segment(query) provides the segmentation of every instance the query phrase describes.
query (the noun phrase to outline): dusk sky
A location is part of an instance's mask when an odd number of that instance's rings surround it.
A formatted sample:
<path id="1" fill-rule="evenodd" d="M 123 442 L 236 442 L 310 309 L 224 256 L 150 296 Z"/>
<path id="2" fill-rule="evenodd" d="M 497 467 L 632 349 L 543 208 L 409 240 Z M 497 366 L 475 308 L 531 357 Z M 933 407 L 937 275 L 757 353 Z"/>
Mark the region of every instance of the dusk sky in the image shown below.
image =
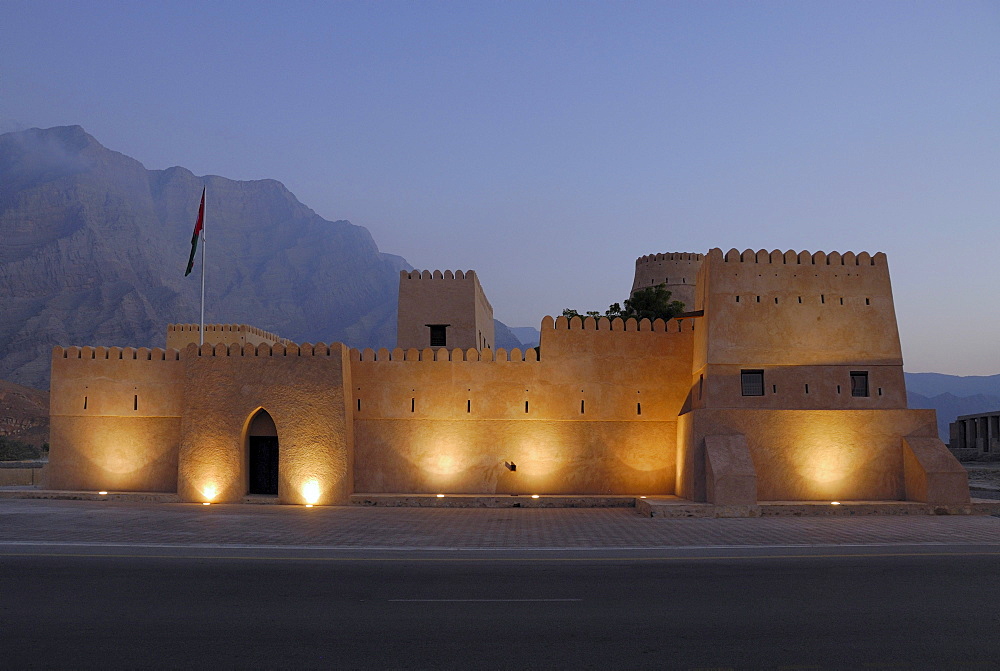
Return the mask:
<path id="1" fill-rule="evenodd" d="M 566 307 L 602 310 L 629 295 L 636 256 L 657 252 L 739 248 L 885 252 L 889 257 L 906 371 L 973 375 L 1000 374 L 1000 2 L 475 2 L 265 3 L 245 2 L 5 2 L 0 7 L 0 131 L 79 124 L 106 146 L 134 157 L 153 170 L 175 165 L 239 180 L 274 178 L 326 219 L 346 219 L 368 228 L 382 251 L 401 255 L 419 269 L 476 269 L 499 318 L 511 326 L 532 325 Z"/>

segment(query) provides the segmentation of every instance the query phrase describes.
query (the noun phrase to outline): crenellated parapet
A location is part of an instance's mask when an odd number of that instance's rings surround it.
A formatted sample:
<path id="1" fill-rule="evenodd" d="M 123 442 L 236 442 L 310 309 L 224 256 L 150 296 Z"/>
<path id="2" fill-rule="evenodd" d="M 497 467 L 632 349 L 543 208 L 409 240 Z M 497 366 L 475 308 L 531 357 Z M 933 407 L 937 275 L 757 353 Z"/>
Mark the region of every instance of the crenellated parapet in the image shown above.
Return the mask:
<path id="1" fill-rule="evenodd" d="M 700 262 L 704 255 L 700 253 L 676 252 L 670 253 L 660 253 L 641 256 L 636 259 L 636 266 L 640 265 L 666 261 L 671 261 Z"/>
<path id="2" fill-rule="evenodd" d="M 538 362 L 538 352 L 533 348 L 524 349 L 514 348 L 509 351 L 503 348 L 493 349 L 457 348 L 450 350 L 443 348 L 406 349 L 398 348 L 391 350 L 384 348 L 378 349 L 366 348 L 362 350 L 354 349 L 350 350 L 351 361 L 358 362 L 448 362 L 507 363 Z"/>
<path id="3" fill-rule="evenodd" d="M 275 334 L 256 327 L 245 324 L 205 324 L 204 342 L 232 344 L 237 343 L 261 344 L 262 343 L 291 345 L 292 341 Z M 200 339 L 200 324 L 168 324 L 166 333 L 167 347 L 182 350 L 190 343 L 198 343 Z"/>
<path id="4" fill-rule="evenodd" d="M 695 330 L 695 319 L 672 319 L 666 321 L 662 319 L 649 320 L 645 318 L 638 320 L 634 318 L 623 319 L 618 317 L 613 318 L 588 316 L 584 317 L 577 316 L 569 318 L 561 316 L 554 319 L 550 316 L 546 316 L 541 322 L 541 330 L 611 331 L 618 332 L 651 332 L 662 333 L 690 331 Z"/>
<path id="5" fill-rule="evenodd" d="M 264 343 L 257 345 L 249 344 L 216 344 L 206 343 L 200 346 L 196 344 L 189 344 L 184 351 L 184 358 L 193 357 L 320 357 L 341 356 L 342 346 L 336 342 L 330 345 L 320 342 L 315 344 L 307 343 L 297 344 L 289 342 L 288 344 L 273 344 Z"/>
<path id="6" fill-rule="evenodd" d="M 53 359 L 106 360 L 172 361 L 179 360 L 179 351 L 175 349 L 118 347 L 106 347 L 100 346 L 96 347 L 86 346 L 82 347 L 74 346 L 66 348 L 55 346 L 52 353 Z"/>
<path id="7" fill-rule="evenodd" d="M 886 266 L 886 257 L 884 253 L 879 252 L 873 255 L 866 252 L 855 253 L 850 251 L 841 254 L 835 251 L 828 253 L 820 251 L 814 252 L 789 250 L 784 252 L 778 250 L 768 251 L 763 249 L 756 251 L 749 249 L 740 252 L 735 249 L 730 249 L 721 259 L 727 263 L 745 263 L 795 265 L 862 266 Z M 721 250 L 715 249 L 709 253 L 717 257 L 722 256 Z"/>
<path id="8" fill-rule="evenodd" d="M 428 270 L 416 270 L 410 271 L 402 270 L 400 273 L 400 280 L 466 280 L 471 281 L 476 279 L 476 273 L 472 270 L 465 271 L 459 270 L 454 271 L 450 270 L 443 271 L 439 270 L 430 271 Z"/>

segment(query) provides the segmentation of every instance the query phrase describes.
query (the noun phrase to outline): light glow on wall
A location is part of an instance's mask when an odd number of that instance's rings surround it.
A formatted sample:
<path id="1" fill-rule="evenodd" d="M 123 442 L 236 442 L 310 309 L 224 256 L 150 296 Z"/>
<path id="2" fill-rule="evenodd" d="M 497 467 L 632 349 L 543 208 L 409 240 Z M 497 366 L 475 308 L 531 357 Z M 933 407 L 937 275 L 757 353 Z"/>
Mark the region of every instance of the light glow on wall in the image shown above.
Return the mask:
<path id="1" fill-rule="evenodd" d="M 218 488 L 215 484 L 210 484 L 203 487 L 201 491 L 208 503 L 215 499 L 218 494 Z"/>
<path id="2" fill-rule="evenodd" d="M 302 487 L 302 495 L 308 505 L 313 505 L 318 502 L 321 494 L 320 486 L 317 479 L 313 478 L 305 482 Z"/>

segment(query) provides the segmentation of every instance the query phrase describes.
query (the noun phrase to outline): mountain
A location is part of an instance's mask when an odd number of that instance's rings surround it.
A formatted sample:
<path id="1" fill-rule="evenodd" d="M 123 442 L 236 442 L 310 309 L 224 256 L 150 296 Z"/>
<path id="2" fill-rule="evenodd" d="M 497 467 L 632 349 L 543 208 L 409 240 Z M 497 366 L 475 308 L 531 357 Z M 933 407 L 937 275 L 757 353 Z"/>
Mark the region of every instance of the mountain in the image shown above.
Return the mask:
<path id="1" fill-rule="evenodd" d="M 4 380 L 0 380 L 0 436 L 6 436 L 22 442 L 38 446 L 48 441 L 49 421 L 49 396 L 47 392 L 18 385 Z"/>
<path id="2" fill-rule="evenodd" d="M 236 181 L 216 176 L 199 177 L 180 167 L 150 171 L 134 159 L 104 147 L 79 126 L 21 131 L 0 135 L 0 366 L 0 378 L 39 389 L 48 387 L 50 350 L 53 345 L 111 345 L 164 346 L 167 322 L 198 322 L 200 286 L 199 275 L 183 276 L 202 185 L 207 187 L 208 274 L 205 318 L 207 322 L 248 323 L 299 342 L 341 341 L 353 346 L 394 347 L 398 272 L 411 266 L 401 257 L 381 253 L 367 230 L 344 221 L 327 221 L 297 200 L 282 184 L 274 180 Z"/>
<path id="3" fill-rule="evenodd" d="M 523 350 L 524 346 L 520 340 L 512 333 L 510 328 L 501 321 L 494 319 L 494 344 L 496 348 L 503 348 L 509 351 L 515 348 Z"/>
<path id="4" fill-rule="evenodd" d="M 988 376 L 958 376 L 935 373 L 905 373 L 906 390 L 926 396 L 933 396 L 945 393 L 949 393 L 959 397 L 969 397 L 977 395 L 990 395 L 1000 397 L 1000 374 Z"/>
<path id="5" fill-rule="evenodd" d="M 914 408 L 931 408 L 937 411 L 939 434 L 946 443 L 949 439 L 949 424 L 959 416 L 994 411 L 1000 409 L 1000 375 L 982 376 L 958 376 L 936 373 L 907 373 L 905 377 L 909 407 Z"/>
<path id="6" fill-rule="evenodd" d="M 527 347 L 533 347 L 538 346 L 540 339 L 540 332 L 538 328 L 534 327 L 511 327 L 510 330 L 515 337 Z"/>

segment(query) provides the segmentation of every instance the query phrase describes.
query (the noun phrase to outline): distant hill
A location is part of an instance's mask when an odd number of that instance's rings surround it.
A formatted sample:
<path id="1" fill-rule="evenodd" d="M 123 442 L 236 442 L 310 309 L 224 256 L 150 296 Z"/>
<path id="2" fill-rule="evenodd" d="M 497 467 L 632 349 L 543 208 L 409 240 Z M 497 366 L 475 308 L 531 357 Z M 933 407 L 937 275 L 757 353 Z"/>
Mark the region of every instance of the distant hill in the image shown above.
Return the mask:
<path id="1" fill-rule="evenodd" d="M 48 441 L 49 425 L 49 393 L 22 386 L 0 379 L 0 436 L 6 436 L 22 442 L 38 446 Z"/>
<path id="2" fill-rule="evenodd" d="M 958 376 L 935 373 L 910 373 L 906 372 L 905 377 L 907 390 L 926 396 L 934 396 L 939 394 L 948 393 L 958 397 L 969 397 L 977 395 L 988 395 L 1000 397 L 1000 374 L 988 376 Z"/>
<path id="3" fill-rule="evenodd" d="M 540 333 L 538 328 L 534 327 L 511 327 L 510 329 L 513 335 L 526 347 L 533 347 L 538 346 L 540 339 Z"/>
<path id="4" fill-rule="evenodd" d="M 510 350 L 515 348 L 524 349 L 522 342 L 512 333 L 511 329 L 502 322 L 498 320 L 494 320 L 495 342 L 495 347 Z"/>
<path id="5" fill-rule="evenodd" d="M 937 410 L 938 430 L 943 441 L 949 442 L 949 426 L 958 416 L 1000 410 L 1000 375 L 984 376 L 957 376 L 935 373 L 905 373 L 905 377 L 909 407 L 914 408 L 929 408 Z"/>
<path id="6" fill-rule="evenodd" d="M 401 257 L 380 253 L 367 230 L 344 221 L 327 221 L 301 203 L 284 186 L 275 180 L 237 181 L 215 176 L 199 177 L 185 169 L 147 170 L 136 160 L 105 148 L 78 125 L 0 134 L 0 316 L 0 377 L 35 388 L 47 388 L 52 345 L 107 345 L 164 346 L 167 322 L 197 322 L 200 286 L 199 275 L 183 276 L 202 186 L 207 185 L 208 280 L 206 314 L 207 322 L 248 323 L 300 342 L 341 341 L 353 346 L 394 347 L 398 272 L 411 266 Z"/>

